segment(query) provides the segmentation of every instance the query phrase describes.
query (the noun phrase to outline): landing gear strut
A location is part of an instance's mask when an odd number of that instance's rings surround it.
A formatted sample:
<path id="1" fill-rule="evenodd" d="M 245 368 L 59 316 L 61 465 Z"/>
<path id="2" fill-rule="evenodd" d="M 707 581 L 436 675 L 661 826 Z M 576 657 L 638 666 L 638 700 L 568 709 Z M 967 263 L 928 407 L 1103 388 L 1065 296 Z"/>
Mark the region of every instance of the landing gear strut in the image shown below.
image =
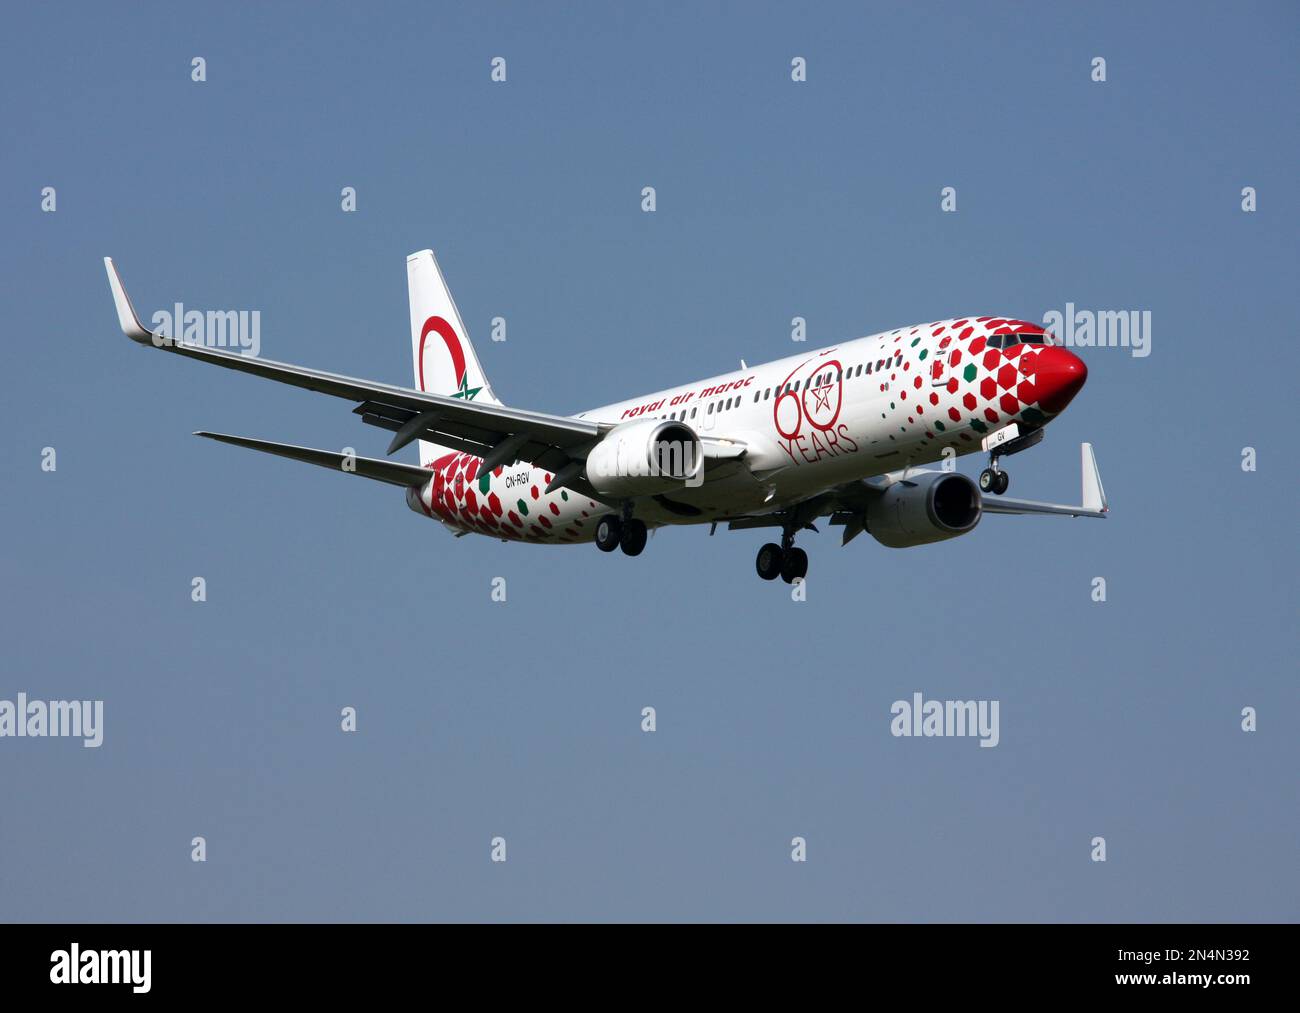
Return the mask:
<path id="1" fill-rule="evenodd" d="M 763 580 L 774 580 L 779 576 L 787 583 L 806 577 L 808 569 L 808 558 L 805 551 L 794 546 L 794 533 L 792 529 L 785 529 L 781 544 L 767 543 L 761 547 L 756 558 L 756 571 Z"/>

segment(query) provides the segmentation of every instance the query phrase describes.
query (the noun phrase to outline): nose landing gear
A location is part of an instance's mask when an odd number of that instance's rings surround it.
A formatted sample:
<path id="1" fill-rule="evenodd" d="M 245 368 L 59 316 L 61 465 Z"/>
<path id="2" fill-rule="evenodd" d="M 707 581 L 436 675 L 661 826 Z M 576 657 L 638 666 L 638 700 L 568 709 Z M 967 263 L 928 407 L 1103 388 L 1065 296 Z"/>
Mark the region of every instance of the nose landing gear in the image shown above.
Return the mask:
<path id="1" fill-rule="evenodd" d="M 1009 487 L 1009 474 L 997 468 L 997 461 L 995 457 L 991 462 L 990 466 L 982 471 L 979 477 L 979 487 L 982 492 L 991 492 L 997 495 L 1003 495 Z"/>
<path id="2" fill-rule="evenodd" d="M 998 466 L 1001 457 L 1016 454 L 1035 446 L 1043 440 L 1046 431 L 1041 427 L 1022 431 L 1022 423 L 1013 423 L 983 439 L 982 447 L 989 452 L 989 466 L 980 473 L 978 485 L 982 492 L 1003 495 L 1009 487 L 1009 475 Z"/>

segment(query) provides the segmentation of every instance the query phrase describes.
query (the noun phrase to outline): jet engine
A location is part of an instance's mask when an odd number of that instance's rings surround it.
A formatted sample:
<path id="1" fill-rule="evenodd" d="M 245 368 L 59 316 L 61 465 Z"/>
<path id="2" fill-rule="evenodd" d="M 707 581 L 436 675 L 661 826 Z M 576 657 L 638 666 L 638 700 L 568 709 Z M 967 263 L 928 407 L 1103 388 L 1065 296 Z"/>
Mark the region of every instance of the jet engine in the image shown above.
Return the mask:
<path id="1" fill-rule="evenodd" d="M 703 455 L 700 440 L 692 428 L 679 420 L 641 419 L 618 425 L 606 434 L 587 455 L 585 473 L 588 481 L 597 492 L 614 497 L 631 497 L 657 494 L 685 485 L 698 486 L 702 481 Z"/>
<path id="2" fill-rule="evenodd" d="M 945 540 L 972 531 L 982 516 L 982 501 L 979 489 L 972 480 L 959 473 L 926 472 L 892 484 L 869 504 L 866 513 L 866 529 L 881 544 L 898 549 Z"/>

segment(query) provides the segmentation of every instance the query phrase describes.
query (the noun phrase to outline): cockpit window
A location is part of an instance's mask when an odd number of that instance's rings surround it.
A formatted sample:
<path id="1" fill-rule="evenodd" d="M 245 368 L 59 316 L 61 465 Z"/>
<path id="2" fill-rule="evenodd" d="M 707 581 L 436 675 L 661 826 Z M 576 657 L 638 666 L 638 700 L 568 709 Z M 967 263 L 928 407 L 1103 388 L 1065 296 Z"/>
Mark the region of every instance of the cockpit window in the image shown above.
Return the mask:
<path id="1" fill-rule="evenodd" d="M 1038 345 L 1049 345 L 1055 342 L 1049 333 L 1020 332 L 988 336 L 987 346 L 992 348 L 1009 349 L 1019 344 Z"/>

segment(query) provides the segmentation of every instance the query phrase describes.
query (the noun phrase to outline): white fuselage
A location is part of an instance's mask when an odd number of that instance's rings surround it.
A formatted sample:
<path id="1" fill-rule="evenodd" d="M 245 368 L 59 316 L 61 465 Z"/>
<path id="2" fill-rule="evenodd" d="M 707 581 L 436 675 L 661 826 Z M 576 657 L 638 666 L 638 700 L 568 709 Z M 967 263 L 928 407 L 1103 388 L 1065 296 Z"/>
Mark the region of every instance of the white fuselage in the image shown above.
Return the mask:
<path id="1" fill-rule="evenodd" d="M 576 417 L 612 425 L 648 418 L 677 419 L 704 438 L 743 443 L 744 459 L 714 467 L 705 483 L 636 502 L 636 516 L 650 524 L 690 524 L 774 511 L 840 484 L 938 460 L 980 450 L 982 436 L 1014 421 L 1036 429 L 1064 406 L 1040 404 L 1033 366 L 1044 346 L 1040 326 L 1009 318 L 983 317 L 957 319 L 897 329 L 585 411 Z M 544 491 L 551 475 L 525 464 L 497 469 L 490 477 L 477 475 L 478 457 L 447 451 L 421 463 L 435 472 L 424 488 L 410 493 L 411 505 L 454 529 L 528 541 L 573 542 L 591 540 L 596 519 L 611 508 L 569 490 Z M 1035 340 L 1002 349 L 989 344 L 1013 343 L 1012 330 Z"/>

